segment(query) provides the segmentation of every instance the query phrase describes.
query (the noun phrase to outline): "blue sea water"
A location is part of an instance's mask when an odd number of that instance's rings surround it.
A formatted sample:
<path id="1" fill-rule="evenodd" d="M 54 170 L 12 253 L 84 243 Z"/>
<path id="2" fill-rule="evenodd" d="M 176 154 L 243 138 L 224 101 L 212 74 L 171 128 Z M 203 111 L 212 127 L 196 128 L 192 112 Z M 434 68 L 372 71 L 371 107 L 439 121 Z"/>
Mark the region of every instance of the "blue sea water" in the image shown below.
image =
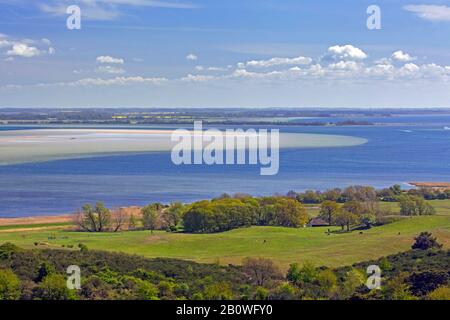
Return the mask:
<path id="1" fill-rule="evenodd" d="M 383 187 L 398 183 L 406 186 L 409 181 L 450 181 L 450 131 L 443 127 L 450 127 L 450 115 L 412 116 L 389 118 L 367 118 L 363 120 L 390 124 L 373 126 L 327 127 L 279 126 L 281 132 L 336 134 L 361 137 L 367 139 L 368 143 L 355 147 L 284 150 L 280 151 L 280 170 L 277 176 L 259 176 L 259 166 L 174 166 L 168 153 L 130 154 L 4 166 L 0 166 L 0 217 L 61 214 L 73 212 L 87 202 L 103 201 L 110 207 L 146 204 L 152 202 L 191 201 L 209 198 L 225 193 L 247 193 L 255 195 L 264 195 L 276 193 L 285 193 L 290 190 L 323 189 L 360 184 Z M 0 127 L 1 131 L 13 127 Z"/>

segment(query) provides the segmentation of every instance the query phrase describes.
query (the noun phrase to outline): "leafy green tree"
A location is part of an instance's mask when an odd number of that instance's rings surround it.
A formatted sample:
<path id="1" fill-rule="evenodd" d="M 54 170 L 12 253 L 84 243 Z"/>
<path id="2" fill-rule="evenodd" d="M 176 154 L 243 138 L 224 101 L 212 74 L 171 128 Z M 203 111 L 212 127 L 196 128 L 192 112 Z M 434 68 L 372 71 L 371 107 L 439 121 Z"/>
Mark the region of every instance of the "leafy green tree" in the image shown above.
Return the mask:
<path id="1" fill-rule="evenodd" d="M 257 287 L 254 297 L 255 300 L 267 300 L 269 299 L 270 293 L 268 289 L 263 287 Z"/>
<path id="2" fill-rule="evenodd" d="M 339 287 L 338 292 L 339 290 L 339 295 L 341 299 L 347 299 L 354 295 L 357 289 L 363 285 L 364 285 L 366 278 L 364 274 L 359 270 L 354 268 L 351 269 L 351 270 L 346 273 L 344 280 Z"/>
<path id="3" fill-rule="evenodd" d="M 411 294 L 407 280 L 408 274 L 405 272 L 403 272 L 388 280 L 382 288 L 383 294 L 387 300 L 415 300 L 414 296 Z"/>
<path id="4" fill-rule="evenodd" d="M 340 210 L 340 206 L 335 201 L 331 201 L 327 200 L 322 203 L 320 207 L 320 214 L 319 216 L 323 219 L 324 219 L 331 225 L 333 221 L 334 217 Z"/>
<path id="5" fill-rule="evenodd" d="M 313 264 L 309 262 L 305 262 L 301 268 L 297 263 L 291 264 L 286 277 L 288 281 L 289 281 L 300 286 L 305 283 L 310 283 L 314 282 L 317 278 L 318 274 L 317 270 Z"/>
<path id="6" fill-rule="evenodd" d="M 272 294 L 272 299 L 277 300 L 292 300 L 297 299 L 298 295 L 298 289 L 289 283 L 283 282 L 285 283 L 282 283 L 276 287 Z"/>
<path id="7" fill-rule="evenodd" d="M 337 278 L 335 274 L 332 270 L 328 269 L 326 269 L 322 271 L 317 275 L 317 280 L 323 295 L 327 297 L 331 297 L 335 292 L 337 287 Z"/>
<path id="8" fill-rule="evenodd" d="M 150 230 L 152 234 L 156 228 L 157 229 L 159 222 L 159 215 L 158 206 L 152 205 L 148 205 L 142 209 L 142 220 L 144 228 L 144 229 L 149 230 Z"/>
<path id="9" fill-rule="evenodd" d="M 345 203 L 342 207 L 342 211 L 354 214 L 355 215 L 362 215 L 365 211 L 365 209 L 363 203 L 359 201 L 353 200 Z"/>
<path id="10" fill-rule="evenodd" d="M 436 238 L 432 236 L 432 234 L 428 232 L 423 232 L 417 237 L 415 237 L 415 242 L 412 247 L 412 249 L 426 250 L 433 249 L 438 249 L 442 248 L 442 244 L 438 243 Z"/>
<path id="11" fill-rule="evenodd" d="M 21 293 L 20 290 L 20 281 L 18 277 L 10 270 L 0 270 L 0 300 L 15 300 L 19 299 Z"/>
<path id="12" fill-rule="evenodd" d="M 177 202 L 170 204 L 169 208 L 165 211 L 165 215 L 167 224 L 168 224 L 169 228 L 174 229 L 179 225 L 182 219 L 183 215 L 185 211 L 185 207 L 182 203 L 178 202 Z"/>
<path id="13" fill-rule="evenodd" d="M 35 297 L 44 300 L 72 300 L 76 299 L 76 295 L 74 290 L 70 290 L 67 286 L 66 280 L 64 276 L 57 274 L 51 274 L 46 276 L 43 280 L 38 286 L 36 290 Z"/>
<path id="14" fill-rule="evenodd" d="M 431 215 L 435 214 L 435 209 L 426 201 L 422 197 L 416 196 L 407 195 L 403 195 L 398 197 L 400 209 L 400 214 L 403 215 L 410 216 L 427 215 Z"/>
<path id="15" fill-rule="evenodd" d="M 206 286 L 205 287 L 203 295 L 206 300 L 232 300 L 233 298 L 233 293 L 230 286 L 227 282 L 221 281 L 223 282 L 213 283 Z"/>

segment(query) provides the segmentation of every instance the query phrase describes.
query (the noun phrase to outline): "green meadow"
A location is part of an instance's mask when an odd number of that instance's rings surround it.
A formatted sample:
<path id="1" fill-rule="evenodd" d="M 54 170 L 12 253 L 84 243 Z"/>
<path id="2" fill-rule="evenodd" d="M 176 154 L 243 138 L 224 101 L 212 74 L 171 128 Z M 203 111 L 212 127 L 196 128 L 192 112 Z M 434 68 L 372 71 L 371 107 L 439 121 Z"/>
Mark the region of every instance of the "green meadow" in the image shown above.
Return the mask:
<path id="1" fill-rule="evenodd" d="M 11 242 L 25 248 L 54 248 L 72 250 L 76 249 L 79 243 L 86 244 L 89 249 L 124 252 L 152 258 L 157 257 L 176 258 L 204 262 L 211 262 L 225 264 L 240 264 L 244 257 L 262 257 L 271 259 L 284 269 L 294 262 L 302 263 L 308 261 L 318 266 L 325 265 L 333 267 L 351 264 L 361 261 L 377 258 L 407 250 L 411 247 L 414 237 L 423 231 L 431 231 L 446 248 L 450 248 L 450 200 L 431 202 L 438 212 L 433 216 L 407 217 L 395 222 L 363 231 L 355 231 L 348 233 L 335 233 L 327 234 L 328 227 L 322 228 L 302 228 L 298 229 L 278 227 L 255 227 L 239 229 L 217 234 L 190 234 L 176 233 L 141 231 L 110 233 L 85 233 L 67 230 L 67 225 L 52 226 L 47 229 L 43 225 L 35 229 L 30 227 L 20 228 L 13 226 L 0 228 L 0 243 Z M 394 211 L 399 211 L 396 203 L 385 203 Z M 311 214 L 317 210 L 310 206 Z M 334 227 L 330 230 L 340 230 Z"/>

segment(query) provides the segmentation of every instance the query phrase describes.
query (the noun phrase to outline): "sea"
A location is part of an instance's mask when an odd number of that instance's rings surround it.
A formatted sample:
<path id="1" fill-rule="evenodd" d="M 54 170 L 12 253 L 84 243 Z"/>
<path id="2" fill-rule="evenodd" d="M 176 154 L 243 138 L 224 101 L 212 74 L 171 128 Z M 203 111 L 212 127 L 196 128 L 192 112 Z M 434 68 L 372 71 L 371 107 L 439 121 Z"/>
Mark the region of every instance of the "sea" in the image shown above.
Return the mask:
<path id="1" fill-rule="evenodd" d="M 306 149 L 286 149 L 280 151 L 280 172 L 273 176 L 260 176 L 260 166 L 248 165 L 187 165 L 177 166 L 172 163 L 170 153 L 162 152 L 131 154 L 121 154 L 42 162 L 33 162 L 0 166 L 0 217 L 14 217 L 63 214 L 75 212 L 84 204 L 102 201 L 109 207 L 140 206 L 155 202 L 168 203 L 176 201 L 187 203 L 202 199 L 209 199 L 225 193 L 244 193 L 258 196 L 263 195 L 284 194 L 289 191 L 322 190 L 353 185 L 368 185 L 381 188 L 399 184 L 408 189 L 410 181 L 429 181 L 450 182 L 450 115 L 415 115 L 384 117 L 363 117 L 356 120 L 377 123 L 372 126 L 305 126 L 297 125 L 257 126 L 252 128 L 276 128 L 285 133 L 311 133 L 353 136 L 368 139 L 366 144 L 350 147 L 330 147 Z M 27 126 L 0 126 L 0 130 L 33 129 Z M 344 121 L 348 118 L 319 118 L 318 121 Z M 172 129 L 172 126 L 149 126 L 144 128 Z M 292 119 L 288 120 L 311 122 L 311 119 Z M 224 127 L 213 126 L 220 129 Z"/>

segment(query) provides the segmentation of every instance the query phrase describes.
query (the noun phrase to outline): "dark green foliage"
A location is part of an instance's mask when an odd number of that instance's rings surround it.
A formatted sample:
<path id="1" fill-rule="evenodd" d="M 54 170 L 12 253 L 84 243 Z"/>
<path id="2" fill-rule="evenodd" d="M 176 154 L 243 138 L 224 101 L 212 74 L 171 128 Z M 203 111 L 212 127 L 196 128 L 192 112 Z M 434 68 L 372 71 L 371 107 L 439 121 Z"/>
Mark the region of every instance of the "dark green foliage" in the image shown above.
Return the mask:
<path id="1" fill-rule="evenodd" d="M 214 264 L 201 264 L 185 261 L 169 259 L 149 259 L 125 254 L 94 251 L 40 250 L 20 250 L 12 253 L 8 258 L 0 260 L 0 270 L 11 268 L 21 281 L 27 285 L 22 292 L 22 296 L 31 299 L 55 300 L 60 299 L 87 299 L 91 300 L 106 299 L 136 299 L 140 300 L 159 299 L 192 299 L 196 296 L 208 299 L 238 299 L 242 298 L 240 286 L 250 284 L 248 277 L 239 267 L 230 266 L 224 267 Z M 66 268 L 71 265 L 78 265 L 81 269 L 82 283 L 80 291 L 67 290 L 66 281 Z M 253 296 L 256 292 L 256 287 L 250 286 L 249 295 Z M 14 295 L 14 299 L 18 299 L 20 295 Z"/>
<path id="2" fill-rule="evenodd" d="M 419 236 L 415 238 L 415 242 L 412 247 L 412 249 L 426 250 L 433 249 L 438 249 L 442 248 L 442 245 L 438 243 L 436 238 L 432 236 L 432 234 L 428 232 L 422 232 Z"/>

